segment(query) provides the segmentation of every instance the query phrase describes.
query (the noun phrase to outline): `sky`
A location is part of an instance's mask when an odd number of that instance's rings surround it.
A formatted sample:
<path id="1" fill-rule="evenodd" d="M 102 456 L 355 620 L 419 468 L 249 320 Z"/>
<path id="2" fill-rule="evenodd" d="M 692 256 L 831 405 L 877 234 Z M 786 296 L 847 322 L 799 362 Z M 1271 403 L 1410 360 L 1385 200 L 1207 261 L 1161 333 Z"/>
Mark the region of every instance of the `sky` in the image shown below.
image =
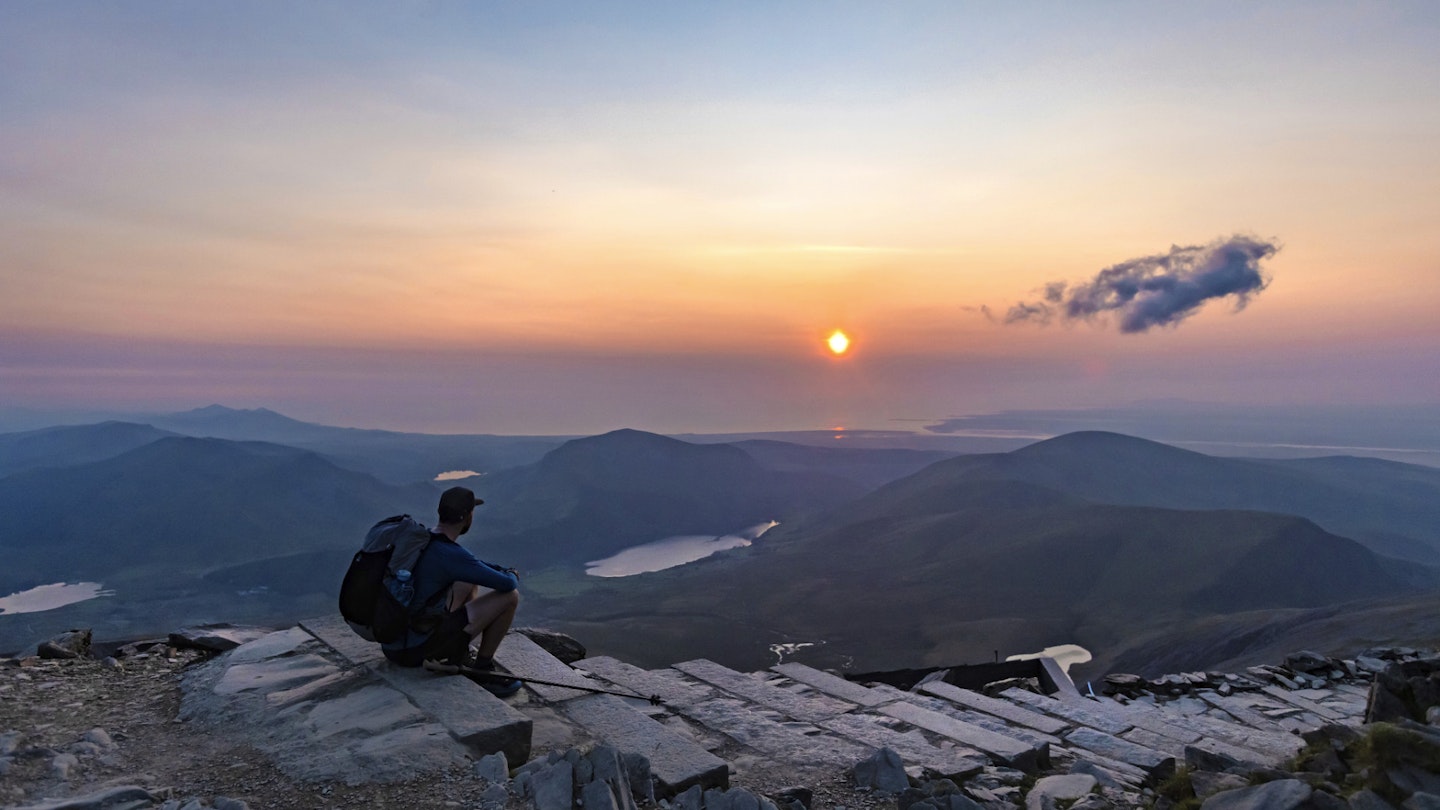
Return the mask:
<path id="1" fill-rule="evenodd" d="M 1001 409 L 1094 407 L 1171 398 L 1245 405 L 1440 403 L 1440 6 L 1432 2 L 1148 2 L 312 3 L 66 2 L 0 4 L 0 409 L 175 410 L 212 404 L 267 408 L 329 424 L 443 432 L 588 433 L 621 427 L 692 432 L 912 425 Z M 839 357 L 824 342 L 838 328 L 853 342 Z"/>

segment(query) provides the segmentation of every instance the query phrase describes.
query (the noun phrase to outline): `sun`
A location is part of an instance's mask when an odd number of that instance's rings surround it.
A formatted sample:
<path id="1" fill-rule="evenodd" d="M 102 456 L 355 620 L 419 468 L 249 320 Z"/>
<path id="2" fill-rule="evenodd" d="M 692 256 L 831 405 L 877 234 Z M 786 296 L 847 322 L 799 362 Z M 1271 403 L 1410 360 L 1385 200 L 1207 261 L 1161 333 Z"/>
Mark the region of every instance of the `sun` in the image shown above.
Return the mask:
<path id="1" fill-rule="evenodd" d="M 849 337 L 842 331 L 837 329 L 827 338 L 826 342 L 831 352 L 836 355 L 842 355 L 848 351 L 851 341 Z"/>

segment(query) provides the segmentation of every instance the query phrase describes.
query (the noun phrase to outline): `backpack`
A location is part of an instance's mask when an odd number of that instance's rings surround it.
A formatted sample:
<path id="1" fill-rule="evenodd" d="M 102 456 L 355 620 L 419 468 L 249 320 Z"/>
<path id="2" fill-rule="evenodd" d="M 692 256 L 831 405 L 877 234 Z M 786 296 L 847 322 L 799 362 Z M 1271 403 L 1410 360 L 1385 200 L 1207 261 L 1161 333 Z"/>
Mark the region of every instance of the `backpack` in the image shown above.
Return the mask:
<path id="1" fill-rule="evenodd" d="M 354 556 L 342 582 L 339 600 L 340 613 L 352 629 L 365 640 L 387 643 L 399 640 L 410 626 L 413 585 L 403 589 L 394 574 L 402 569 L 412 571 L 430 541 L 429 529 L 406 514 L 387 518 L 374 525 L 367 533 L 364 545 Z"/>

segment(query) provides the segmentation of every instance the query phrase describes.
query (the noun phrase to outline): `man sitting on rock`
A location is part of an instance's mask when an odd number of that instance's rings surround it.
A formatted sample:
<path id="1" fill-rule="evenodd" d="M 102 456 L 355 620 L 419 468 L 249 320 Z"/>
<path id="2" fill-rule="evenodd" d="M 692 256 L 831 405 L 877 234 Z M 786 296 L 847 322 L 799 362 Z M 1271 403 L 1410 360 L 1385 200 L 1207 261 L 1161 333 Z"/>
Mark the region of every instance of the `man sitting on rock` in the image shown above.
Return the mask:
<path id="1" fill-rule="evenodd" d="M 520 601 L 516 572 L 480 560 L 456 541 L 472 527 L 474 508 L 483 502 L 465 487 L 453 487 L 443 493 L 438 504 L 438 523 L 412 574 L 414 596 L 411 604 L 418 606 L 409 630 L 397 641 L 381 646 L 387 659 L 401 666 L 450 671 L 459 666 L 483 672 L 494 670 L 493 658 L 514 617 Z M 502 698 L 520 690 L 520 681 L 501 677 L 480 679 L 481 685 Z M 478 638 L 478 649 L 472 650 L 469 643 Z"/>

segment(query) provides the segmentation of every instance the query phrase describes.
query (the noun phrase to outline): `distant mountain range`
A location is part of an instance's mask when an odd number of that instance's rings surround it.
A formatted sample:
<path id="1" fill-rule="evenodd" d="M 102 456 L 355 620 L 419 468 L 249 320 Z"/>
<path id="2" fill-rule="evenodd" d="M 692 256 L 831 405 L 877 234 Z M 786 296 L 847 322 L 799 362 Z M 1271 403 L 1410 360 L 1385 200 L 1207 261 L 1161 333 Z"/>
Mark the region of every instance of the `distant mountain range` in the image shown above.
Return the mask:
<path id="1" fill-rule="evenodd" d="M 1346 457 L 1280 460 L 1218 458 L 1117 434 L 1082 431 L 1003 453 L 960 455 L 939 451 L 803 445 L 755 439 L 699 444 L 629 429 L 584 438 L 444 436 L 349 430 L 299 422 L 269 411 L 238 411 L 214 407 L 139 424 L 115 422 L 0 435 L 0 596 L 50 582 L 99 581 L 116 595 L 44 613 L 0 615 L 0 652 L 81 623 L 110 638 L 204 620 L 283 622 L 331 610 L 344 566 L 369 524 L 404 511 L 430 523 L 445 469 L 484 473 L 464 480 L 487 500 L 466 543 L 483 557 L 523 568 L 528 618 L 570 628 L 592 646 L 644 664 L 704 656 L 749 669 L 774 659 L 768 645 L 819 643 L 798 653 L 808 663 L 869 669 L 971 662 L 1073 641 L 1093 650 L 1098 668 L 1117 661 L 1164 660 L 1167 671 L 1205 663 L 1184 657 L 1224 654 L 1232 664 L 1265 642 L 1269 621 L 1309 628 L 1338 626 L 1318 613 L 1342 604 L 1386 606 L 1356 610 L 1348 632 L 1385 634 L 1385 624 L 1435 598 L 1440 548 L 1440 469 Z M 771 519 L 782 523 L 754 545 L 667 571 L 612 581 L 583 576 L 584 562 L 670 535 L 727 533 Z"/>

